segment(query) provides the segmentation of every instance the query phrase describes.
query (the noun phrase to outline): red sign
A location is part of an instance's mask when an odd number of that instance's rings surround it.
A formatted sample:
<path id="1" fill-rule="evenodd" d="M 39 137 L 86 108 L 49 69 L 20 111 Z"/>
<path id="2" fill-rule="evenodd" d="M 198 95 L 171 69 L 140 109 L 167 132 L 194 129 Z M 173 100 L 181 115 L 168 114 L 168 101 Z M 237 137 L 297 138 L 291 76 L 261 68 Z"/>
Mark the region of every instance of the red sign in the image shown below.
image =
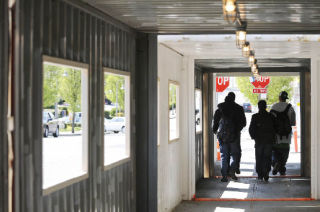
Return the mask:
<path id="1" fill-rule="evenodd" d="M 229 81 L 230 83 L 229 77 L 217 77 L 216 80 L 216 92 L 223 92 L 228 86 L 229 88 Z"/>
<path id="2" fill-rule="evenodd" d="M 254 85 L 255 88 L 265 88 L 270 82 L 270 78 L 265 76 L 261 76 L 257 78 L 257 79 L 253 77 L 250 78 L 250 82 Z"/>
<path id="3" fill-rule="evenodd" d="M 267 89 L 253 89 L 253 93 L 267 93 Z"/>

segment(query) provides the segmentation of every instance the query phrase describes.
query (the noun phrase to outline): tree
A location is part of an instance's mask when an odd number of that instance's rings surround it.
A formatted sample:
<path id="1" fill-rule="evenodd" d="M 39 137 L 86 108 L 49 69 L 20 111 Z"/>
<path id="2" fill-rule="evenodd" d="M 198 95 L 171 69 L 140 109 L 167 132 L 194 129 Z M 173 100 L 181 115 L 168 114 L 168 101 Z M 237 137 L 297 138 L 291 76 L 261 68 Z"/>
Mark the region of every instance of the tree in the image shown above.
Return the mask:
<path id="1" fill-rule="evenodd" d="M 45 64 L 44 66 L 43 85 L 43 107 L 46 108 L 50 107 L 54 105 L 59 101 L 61 97 L 60 95 L 59 88 L 61 85 L 61 79 L 63 71 L 61 67 L 50 65 Z"/>
<path id="2" fill-rule="evenodd" d="M 64 100 L 70 105 L 69 108 L 72 113 L 72 133 L 74 133 L 74 131 L 75 113 L 81 111 L 81 71 L 70 68 L 64 68 L 64 76 L 62 79 L 62 84 L 60 88 L 60 91 Z"/>
<path id="3" fill-rule="evenodd" d="M 289 77 L 285 76 L 287 77 L 270 77 L 270 82 L 268 86 L 267 87 L 267 104 L 270 105 L 274 104 L 274 103 L 278 102 L 278 99 L 280 91 L 284 91 L 288 92 L 290 99 L 292 96 L 292 91 L 291 82 L 298 78 L 293 77 Z M 237 77 L 236 81 L 239 89 L 241 93 L 243 93 L 245 97 L 249 100 L 252 105 L 257 105 L 257 104 L 259 100 L 259 94 L 254 94 L 252 91 L 254 87 L 251 83 L 249 77 Z"/>
<path id="4" fill-rule="evenodd" d="M 125 88 L 124 90 L 125 85 L 125 81 L 124 77 L 120 76 L 110 75 L 112 74 L 108 74 L 104 76 L 105 78 L 105 84 L 104 91 L 107 98 L 108 99 L 112 101 L 110 102 L 117 103 L 116 107 L 118 107 L 119 105 L 120 110 L 124 112 L 125 96 Z"/>

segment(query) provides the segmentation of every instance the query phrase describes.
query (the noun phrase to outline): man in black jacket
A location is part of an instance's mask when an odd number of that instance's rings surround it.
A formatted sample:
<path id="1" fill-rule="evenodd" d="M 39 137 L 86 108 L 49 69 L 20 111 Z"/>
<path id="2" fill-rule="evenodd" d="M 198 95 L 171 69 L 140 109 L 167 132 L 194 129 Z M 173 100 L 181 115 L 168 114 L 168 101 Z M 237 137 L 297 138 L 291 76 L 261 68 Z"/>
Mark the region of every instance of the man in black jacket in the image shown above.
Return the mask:
<path id="1" fill-rule="evenodd" d="M 256 171 L 258 175 L 258 179 L 268 181 L 269 177 L 269 173 L 271 169 L 272 146 L 275 142 L 275 123 L 274 116 L 266 111 L 266 101 L 260 100 L 258 103 L 259 112 L 253 115 L 251 121 L 249 129 L 249 133 L 251 138 L 255 140 L 255 147 L 256 167 Z"/>
<path id="2" fill-rule="evenodd" d="M 246 120 L 244 112 L 243 107 L 235 103 L 235 95 L 233 92 L 229 92 L 225 99 L 225 102 L 218 104 L 218 108 L 215 112 L 213 119 L 213 133 L 217 134 L 220 146 L 221 158 L 221 172 L 223 177 L 221 181 L 226 182 L 228 181 L 227 177 L 230 173 L 232 179 L 237 180 L 235 173 L 240 173 L 239 166 L 240 168 L 241 150 L 240 139 L 241 135 L 241 131 L 246 125 Z M 233 159 L 230 165 L 230 157 Z"/>

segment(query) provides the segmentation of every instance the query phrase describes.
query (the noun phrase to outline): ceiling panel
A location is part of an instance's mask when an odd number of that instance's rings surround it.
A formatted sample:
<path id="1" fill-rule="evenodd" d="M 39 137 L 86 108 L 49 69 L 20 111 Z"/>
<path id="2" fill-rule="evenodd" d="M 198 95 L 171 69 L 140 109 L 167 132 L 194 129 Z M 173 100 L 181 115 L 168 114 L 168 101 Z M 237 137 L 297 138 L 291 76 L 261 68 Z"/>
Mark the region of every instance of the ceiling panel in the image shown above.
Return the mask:
<path id="1" fill-rule="evenodd" d="M 171 33 L 229 33 L 234 31 L 234 25 L 228 23 L 224 20 L 222 12 L 222 0 L 128 0 L 82 0 L 138 30 L 146 32 Z M 281 0 L 277 1 L 271 0 L 241 0 L 238 4 L 242 19 L 248 21 L 248 32 L 255 33 L 316 33 L 320 32 L 320 0 Z"/>

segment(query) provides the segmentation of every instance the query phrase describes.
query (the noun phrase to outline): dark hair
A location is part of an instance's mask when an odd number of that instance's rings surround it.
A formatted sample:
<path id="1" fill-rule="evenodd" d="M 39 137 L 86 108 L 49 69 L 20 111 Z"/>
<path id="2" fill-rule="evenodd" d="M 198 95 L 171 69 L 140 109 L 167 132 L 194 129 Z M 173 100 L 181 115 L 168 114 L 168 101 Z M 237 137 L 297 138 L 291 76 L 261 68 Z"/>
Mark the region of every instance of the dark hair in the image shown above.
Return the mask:
<path id="1" fill-rule="evenodd" d="M 287 98 L 288 100 L 288 93 L 285 91 L 281 91 L 279 95 L 279 97 L 282 101 L 286 101 Z"/>
<path id="2" fill-rule="evenodd" d="M 228 97 L 230 98 L 230 101 L 235 101 L 235 97 L 236 97 L 234 92 L 229 92 L 227 96 Z"/>
<path id="3" fill-rule="evenodd" d="M 265 100 L 261 100 L 258 102 L 258 106 L 259 110 L 266 110 L 267 106 L 265 105 L 267 105 Z"/>

